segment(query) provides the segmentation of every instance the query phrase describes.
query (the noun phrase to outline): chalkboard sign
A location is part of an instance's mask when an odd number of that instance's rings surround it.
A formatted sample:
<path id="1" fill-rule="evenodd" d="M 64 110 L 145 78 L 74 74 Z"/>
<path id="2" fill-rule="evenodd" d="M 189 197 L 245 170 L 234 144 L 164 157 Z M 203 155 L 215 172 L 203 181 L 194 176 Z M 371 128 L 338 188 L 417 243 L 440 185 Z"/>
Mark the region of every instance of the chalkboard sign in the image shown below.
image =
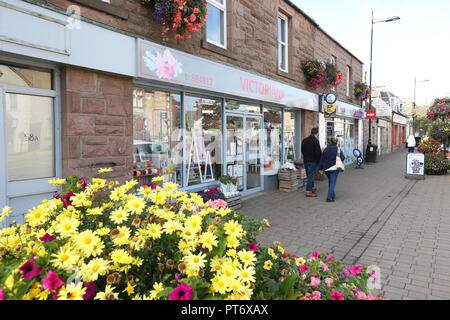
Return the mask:
<path id="1" fill-rule="evenodd" d="M 425 155 L 422 153 L 408 153 L 407 155 L 406 172 L 406 178 L 415 179 L 425 179 Z"/>

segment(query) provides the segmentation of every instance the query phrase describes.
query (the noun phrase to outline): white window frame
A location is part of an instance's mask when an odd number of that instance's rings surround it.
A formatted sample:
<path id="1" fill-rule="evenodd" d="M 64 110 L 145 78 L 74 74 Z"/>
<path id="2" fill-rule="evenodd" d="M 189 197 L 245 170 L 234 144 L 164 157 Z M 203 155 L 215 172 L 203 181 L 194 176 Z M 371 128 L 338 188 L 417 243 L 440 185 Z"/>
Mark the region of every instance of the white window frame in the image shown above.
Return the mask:
<path id="1" fill-rule="evenodd" d="M 211 5 L 223 12 L 224 19 L 223 20 L 223 24 L 222 29 L 223 27 L 224 43 L 222 44 L 218 43 L 209 39 L 208 38 L 207 27 L 206 30 L 206 38 L 207 42 L 219 47 L 226 49 L 227 49 L 227 13 L 226 6 L 227 0 L 223 0 L 223 5 L 218 2 L 214 0 L 207 0 L 208 5 Z"/>
<path id="2" fill-rule="evenodd" d="M 288 38 L 289 40 L 288 31 L 288 17 L 282 14 L 283 13 L 278 13 L 277 24 L 278 26 L 278 19 L 280 19 L 284 21 L 284 29 L 285 39 L 284 43 L 279 37 L 278 40 L 278 46 L 277 50 L 279 55 L 279 46 L 281 45 L 285 47 L 285 54 L 284 58 L 285 62 L 285 69 L 281 68 L 279 61 L 280 57 L 278 56 L 278 62 L 277 60 L 279 70 L 283 71 L 284 72 L 288 72 L 289 68 L 288 55 Z M 279 30 L 277 30 L 278 32 L 279 34 Z M 278 33 L 277 36 L 278 38 Z"/>
<path id="3" fill-rule="evenodd" d="M 335 56 L 331 55 L 329 62 L 331 64 L 335 66 L 336 64 L 336 62 L 337 58 Z"/>

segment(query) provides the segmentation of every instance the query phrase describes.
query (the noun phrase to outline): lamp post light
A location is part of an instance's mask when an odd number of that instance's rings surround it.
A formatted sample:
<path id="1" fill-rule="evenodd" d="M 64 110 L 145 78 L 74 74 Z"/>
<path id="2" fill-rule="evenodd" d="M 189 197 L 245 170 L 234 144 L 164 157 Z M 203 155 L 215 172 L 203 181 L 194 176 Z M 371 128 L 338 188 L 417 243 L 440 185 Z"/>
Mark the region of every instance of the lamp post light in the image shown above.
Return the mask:
<path id="1" fill-rule="evenodd" d="M 416 92 L 417 82 L 427 82 L 431 81 L 427 79 L 425 80 L 421 80 L 417 81 L 417 77 L 415 77 L 414 84 L 414 90 L 413 107 L 413 130 L 414 130 L 416 118 Z M 413 134 L 415 133 L 414 131 Z"/>
<path id="2" fill-rule="evenodd" d="M 387 19 L 376 21 L 374 21 L 373 13 L 373 9 L 372 11 L 371 32 L 371 40 L 370 61 L 370 81 L 369 88 L 370 86 L 369 97 L 369 106 L 368 110 L 372 110 L 372 79 L 373 51 L 373 25 L 378 23 L 387 22 L 391 22 L 395 21 L 400 20 L 400 17 L 396 16 Z M 368 145 L 367 152 L 369 149 L 369 145 L 373 144 L 372 143 L 372 119 L 369 119 L 369 134 Z M 365 159 L 368 161 L 366 162 L 371 162 L 370 159 Z"/>

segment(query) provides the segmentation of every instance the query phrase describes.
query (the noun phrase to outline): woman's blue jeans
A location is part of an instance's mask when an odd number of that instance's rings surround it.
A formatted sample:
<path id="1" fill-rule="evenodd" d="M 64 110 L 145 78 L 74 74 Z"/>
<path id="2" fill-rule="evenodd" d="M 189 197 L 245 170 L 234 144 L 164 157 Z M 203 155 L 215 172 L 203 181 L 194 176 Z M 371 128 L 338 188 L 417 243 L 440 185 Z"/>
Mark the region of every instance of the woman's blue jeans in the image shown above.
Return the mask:
<path id="1" fill-rule="evenodd" d="M 329 185 L 329 189 L 327 199 L 331 200 L 334 199 L 335 195 L 335 188 L 337 181 L 339 173 L 339 171 L 338 170 L 334 170 L 332 171 L 325 171 L 326 176 L 327 174 Z"/>

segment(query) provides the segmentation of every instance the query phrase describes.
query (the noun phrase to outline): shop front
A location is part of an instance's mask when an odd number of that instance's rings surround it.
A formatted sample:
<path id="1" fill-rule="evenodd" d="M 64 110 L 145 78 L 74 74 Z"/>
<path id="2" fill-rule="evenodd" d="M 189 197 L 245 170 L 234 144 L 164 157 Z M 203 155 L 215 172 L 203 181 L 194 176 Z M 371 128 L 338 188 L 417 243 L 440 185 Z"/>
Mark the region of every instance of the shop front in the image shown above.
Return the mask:
<path id="1" fill-rule="evenodd" d="M 400 148 L 405 147 L 406 139 L 406 132 L 407 132 L 406 128 L 408 124 L 408 119 L 405 117 L 397 113 L 393 113 L 392 116 L 392 151 L 396 151 L 402 149 Z"/>
<path id="2" fill-rule="evenodd" d="M 316 94 L 233 67 L 142 40 L 138 40 L 138 76 L 135 80 L 133 97 L 134 139 L 134 175 L 142 185 L 157 187 L 151 180 L 155 175 L 164 175 L 167 181 L 175 182 L 188 191 L 197 191 L 218 185 L 219 176 L 229 175 L 237 179 L 240 192 L 245 195 L 272 188 L 280 167 L 284 162 L 296 160 L 299 150 L 298 142 L 301 136 L 298 116 L 302 109 L 318 112 L 318 99 Z"/>
<path id="3" fill-rule="evenodd" d="M 364 110 L 358 107 L 337 100 L 336 107 L 336 113 L 332 116 L 325 116 L 325 121 L 324 119 L 327 144 L 329 139 L 335 137 L 338 141 L 338 145 L 342 150 L 345 156 L 344 164 L 349 165 L 355 162 L 356 160 L 353 154 L 354 149 L 360 148 L 362 137 L 360 127 L 362 127 L 362 120 L 364 116 Z"/>

